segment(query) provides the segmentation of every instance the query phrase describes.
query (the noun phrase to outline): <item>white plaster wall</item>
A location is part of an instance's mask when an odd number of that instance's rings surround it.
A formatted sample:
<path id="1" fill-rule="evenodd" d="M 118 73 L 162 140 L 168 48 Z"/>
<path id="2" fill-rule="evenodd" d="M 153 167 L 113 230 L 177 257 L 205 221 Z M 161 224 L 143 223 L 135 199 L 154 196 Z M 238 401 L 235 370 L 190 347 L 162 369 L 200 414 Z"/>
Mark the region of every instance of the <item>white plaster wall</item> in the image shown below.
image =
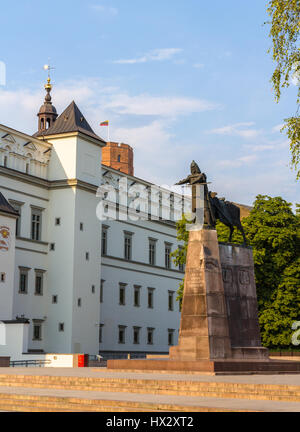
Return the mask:
<path id="1" fill-rule="evenodd" d="M 101 181 L 101 169 L 102 151 L 101 147 L 89 141 L 86 141 L 81 138 L 78 138 L 77 145 L 77 155 L 76 178 L 78 179 L 94 185 L 99 186 Z"/>
<path id="2" fill-rule="evenodd" d="M 49 180 L 76 179 L 76 173 L 77 143 L 77 136 L 72 136 L 70 137 L 66 137 L 54 139 L 50 139 L 49 142 L 52 143 L 51 159 L 49 165 L 48 172 Z"/>
<path id="3" fill-rule="evenodd" d="M 176 238 L 176 229 L 153 221 L 139 221 L 135 222 L 109 221 L 103 221 L 102 223 L 110 227 L 108 230 L 108 242 L 107 255 L 111 255 L 115 257 L 124 258 L 124 231 L 133 232 L 132 241 L 132 260 L 141 262 L 147 264 L 149 263 L 149 237 L 157 240 L 156 243 L 156 266 L 165 267 L 165 242 L 172 244 L 172 251 L 176 250 L 180 243 Z M 171 259 L 171 269 L 176 269 L 172 261 Z"/>
<path id="4" fill-rule="evenodd" d="M 0 345 L 0 356 L 7 356 L 11 357 L 11 360 L 24 360 L 23 352 L 27 352 L 28 332 L 29 328 L 29 324 L 5 324 L 6 338 L 6 345 Z M 24 358 L 27 359 L 27 357 Z"/>
<path id="5" fill-rule="evenodd" d="M 13 308 L 14 275 L 15 261 L 15 230 L 16 220 L 14 217 L 10 217 L 0 213 L 0 229 L 2 226 L 8 228 L 10 233 L 10 239 L 9 250 L 0 250 L 0 273 L 5 273 L 5 281 L 3 282 L 0 281 L 0 320 L 8 320 L 12 318 Z"/>
<path id="6" fill-rule="evenodd" d="M 72 352 L 71 340 L 72 330 L 73 284 L 74 286 L 74 254 L 75 210 L 75 189 L 71 188 L 65 189 L 50 190 L 50 200 L 48 226 L 48 233 L 49 243 L 55 243 L 55 250 L 51 251 L 49 246 L 48 259 L 48 273 L 47 308 L 46 313 L 47 319 L 45 323 L 45 350 L 48 352 L 67 353 Z M 53 305 L 52 301 L 52 295 L 58 295 L 58 303 Z M 64 323 L 64 332 L 59 331 L 59 323 Z M 60 225 L 55 225 L 55 218 L 60 218 Z"/>
<path id="7" fill-rule="evenodd" d="M 143 266 L 135 266 L 130 270 L 130 265 L 118 262 L 112 259 L 103 259 L 101 276 L 105 281 L 104 285 L 103 302 L 100 306 L 100 320 L 104 325 L 102 333 L 104 342 L 100 344 L 100 351 L 143 351 L 168 352 L 169 348 L 168 343 L 168 329 L 175 329 L 174 336 L 174 343 L 177 343 L 179 324 L 180 326 L 180 315 L 178 303 L 175 300 L 177 291 L 180 281 L 180 276 L 166 272 L 148 269 Z M 125 306 L 119 305 L 119 282 L 127 284 Z M 127 326 L 126 333 L 126 344 L 118 344 L 118 325 L 123 325 Z M 134 285 L 140 285 L 140 307 L 134 307 Z M 155 288 L 153 309 L 148 308 L 148 287 Z M 140 334 L 140 344 L 133 344 L 133 326 L 141 327 Z M 174 290 L 174 310 L 169 312 L 168 308 L 168 290 Z M 153 345 L 147 345 L 147 327 L 155 328 Z M 104 265 L 105 261 L 109 265 Z"/>
<path id="8" fill-rule="evenodd" d="M 99 305 L 99 300 L 101 271 L 100 267 L 101 263 L 100 245 L 101 243 L 101 224 L 96 215 L 96 207 L 99 200 L 94 193 L 86 192 L 77 188 L 76 193 L 75 230 L 74 265 L 74 286 L 73 309 L 73 319 L 72 323 L 73 331 L 72 338 L 73 348 L 73 352 L 77 351 L 92 354 L 98 354 L 98 333 L 100 316 Z M 81 307 L 78 307 L 78 298 L 81 298 Z M 80 231 L 80 223 L 83 223 L 83 231 Z M 95 285 L 95 293 L 92 293 L 92 286 Z M 86 260 L 86 253 L 89 253 L 89 260 Z"/>

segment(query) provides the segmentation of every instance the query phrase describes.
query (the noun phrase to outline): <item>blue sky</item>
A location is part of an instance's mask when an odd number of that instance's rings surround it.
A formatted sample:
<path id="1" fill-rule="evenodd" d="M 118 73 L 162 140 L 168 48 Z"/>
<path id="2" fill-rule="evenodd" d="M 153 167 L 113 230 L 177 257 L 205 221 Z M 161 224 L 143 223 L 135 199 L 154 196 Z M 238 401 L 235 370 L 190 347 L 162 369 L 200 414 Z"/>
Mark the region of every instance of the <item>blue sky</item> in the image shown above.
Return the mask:
<path id="1" fill-rule="evenodd" d="M 96 133 L 106 138 L 106 128 L 99 128 L 99 122 L 109 119 L 111 139 L 132 145 L 135 150 L 135 175 L 160 184 L 171 185 L 188 173 L 190 161 L 194 158 L 212 183 L 211 188 L 229 200 L 251 204 L 258 193 L 282 197 L 291 202 L 300 202 L 299 183 L 295 183 L 295 174 L 289 168 L 289 148 L 286 136 L 278 131 L 284 118 L 294 114 L 296 86 L 292 85 L 284 94 L 279 104 L 275 103 L 270 81 L 274 65 L 267 51 L 271 44 L 268 34 L 266 7 L 267 0 L 253 0 L 249 2 L 234 0 L 211 2 L 203 0 L 102 0 L 69 0 L 45 2 L 34 0 L 15 0 L 2 6 L 1 45 L 0 61 L 5 62 L 7 70 L 7 85 L 0 87 L 0 123 L 31 134 L 35 132 L 37 124 L 36 114 L 43 100 L 46 74 L 42 67 L 50 59 L 55 69 L 52 73 L 54 85 L 53 102 L 59 113 L 74 99 L 90 122 Z"/>

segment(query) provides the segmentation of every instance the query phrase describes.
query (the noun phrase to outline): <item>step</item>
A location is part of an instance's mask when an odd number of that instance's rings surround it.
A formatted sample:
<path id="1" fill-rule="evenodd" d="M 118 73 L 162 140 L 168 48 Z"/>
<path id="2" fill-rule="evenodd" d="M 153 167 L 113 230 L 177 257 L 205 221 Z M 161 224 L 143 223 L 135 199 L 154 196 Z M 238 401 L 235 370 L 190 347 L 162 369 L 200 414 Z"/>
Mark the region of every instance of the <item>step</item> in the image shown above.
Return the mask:
<path id="1" fill-rule="evenodd" d="M 204 406 L 198 405 L 195 400 L 195 404 L 190 403 L 185 404 L 167 403 L 138 401 L 134 401 L 103 399 L 95 399 L 63 396 L 30 395 L 25 393 L 21 394 L 9 393 L 4 393 L 0 393 L 0 410 L 11 411 L 36 412 L 57 412 L 61 411 L 66 412 L 149 412 L 232 412 L 258 411 L 251 409 L 244 409 L 224 407 Z M 32 389 L 26 389 L 26 391 L 32 393 Z"/>
<path id="2" fill-rule="evenodd" d="M 190 381 L 171 380 L 167 379 L 153 380 L 145 379 L 97 377 L 93 378 L 89 377 L 77 377 L 34 375 L 0 375 L 0 386 L 13 387 L 27 387 L 39 389 L 45 388 L 63 390 L 63 389 L 87 391 L 106 391 L 123 393 L 146 394 L 189 396 L 194 396 L 232 398 L 245 399 L 268 400 L 300 402 L 300 386 L 269 384 L 252 384 L 228 382 L 212 382 Z"/>

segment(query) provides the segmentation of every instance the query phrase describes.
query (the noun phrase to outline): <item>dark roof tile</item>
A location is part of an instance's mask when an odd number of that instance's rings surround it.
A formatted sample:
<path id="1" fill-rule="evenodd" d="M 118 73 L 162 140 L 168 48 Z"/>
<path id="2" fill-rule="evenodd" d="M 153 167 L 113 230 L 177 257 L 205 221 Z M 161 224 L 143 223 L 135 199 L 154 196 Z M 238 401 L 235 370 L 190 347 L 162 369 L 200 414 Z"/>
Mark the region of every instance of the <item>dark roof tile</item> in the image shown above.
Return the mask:
<path id="1" fill-rule="evenodd" d="M 91 127 L 83 115 L 74 101 L 65 109 L 65 110 L 56 120 L 49 129 L 40 133 L 37 132 L 34 136 L 47 136 L 71 132 L 80 132 L 93 138 L 101 141 L 106 142 L 101 138 L 95 134 Z"/>
<path id="2" fill-rule="evenodd" d="M 2 212 L 18 216 L 18 213 L 9 203 L 5 198 L 1 192 L 0 193 L 0 212 Z"/>

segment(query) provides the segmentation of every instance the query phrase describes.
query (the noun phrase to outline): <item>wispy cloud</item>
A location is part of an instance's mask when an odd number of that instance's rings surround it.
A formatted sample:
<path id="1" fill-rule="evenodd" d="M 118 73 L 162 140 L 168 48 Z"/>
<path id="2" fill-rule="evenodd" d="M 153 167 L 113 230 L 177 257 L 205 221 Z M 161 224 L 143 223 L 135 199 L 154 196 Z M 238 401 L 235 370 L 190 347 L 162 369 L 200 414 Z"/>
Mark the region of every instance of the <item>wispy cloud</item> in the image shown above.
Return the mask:
<path id="1" fill-rule="evenodd" d="M 264 137 L 262 141 L 262 142 L 251 144 L 244 145 L 243 147 L 254 152 L 261 152 L 271 150 L 279 150 L 286 149 L 289 145 L 289 141 L 287 140 L 271 140 L 267 139 Z"/>
<path id="2" fill-rule="evenodd" d="M 219 108 L 218 104 L 213 102 L 195 98 L 175 97 L 160 97 L 144 94 L 136 96 L 131 96 L 125 93 L 123 94 L 118 94 L 112 95 L 111 100 L 107 103 L 107 107 L 121 114 L 146 115 L 169 117 L 197 112 L 207 111 Z"/>
<path id="3" fill-rule="evenodd" d="M 237 123 L 232 125 L 228 125 L 220 128 L 217 128 L 207 131 L 207 133 L 212 134 L 224 135 L 239 136 L 247 139 L 256 137 L 260 134 L 260 130 L 250 128 L 256 124 L 253 122 L 243 122 L 241 123 Z"/>
<path id="4" fill-rule="evenodd" d="M 143 55 L 143 56 L 131 59 L 123 59 L 115 60 L 114 63 L 121 64 L 129 64 L 144 63 L 152 61 L 163 61 L 172 59 L 175 55 L 181 52 L 183 50 L 180 48 L 166 48 L 162 49 L 155 49 Z"/>
<path id="5" fill-rule="evenodd" d="M 272 129 L 272 131 L 273 133 L 280 132 L 282 128 L 284 125 L 285 124 L 281 124 L 274 126 Z"/>
<path id="6" fill-rule="evenodd" d="M 227 50 L 223 52 L 219 55 L 220 60 L 221 59 L 224 58 L 230 58 L 232 56 L 232 52 L 228 50 Z"/>
<path id="7" fill-rule="evenodd" d="M 243 165 L 247 165 L 250 164 L 256 160 L 257 160 L 257 155 L 253 154 L 252 155 L 248 155 L 240 157 L 236 159 L 226 160 L 222 160 L 217 163 L 218 166 L 221 167 L 239 167 Z"/>
<path id="8" fill-rule="evenodd" d="M 192 66 L 197 69 L 202 69 L 204 66 L 204 64 L 200 63 L 196 63 Z"/>
<path id="9" fill-rule="evenodd" d="M 90 7 L 92 10 L 100 12 L 107 13 L 111 15 L 117 15 L 118 13 L 118 9 L 114 7 L 101 5 L 91 4 Z"/>

